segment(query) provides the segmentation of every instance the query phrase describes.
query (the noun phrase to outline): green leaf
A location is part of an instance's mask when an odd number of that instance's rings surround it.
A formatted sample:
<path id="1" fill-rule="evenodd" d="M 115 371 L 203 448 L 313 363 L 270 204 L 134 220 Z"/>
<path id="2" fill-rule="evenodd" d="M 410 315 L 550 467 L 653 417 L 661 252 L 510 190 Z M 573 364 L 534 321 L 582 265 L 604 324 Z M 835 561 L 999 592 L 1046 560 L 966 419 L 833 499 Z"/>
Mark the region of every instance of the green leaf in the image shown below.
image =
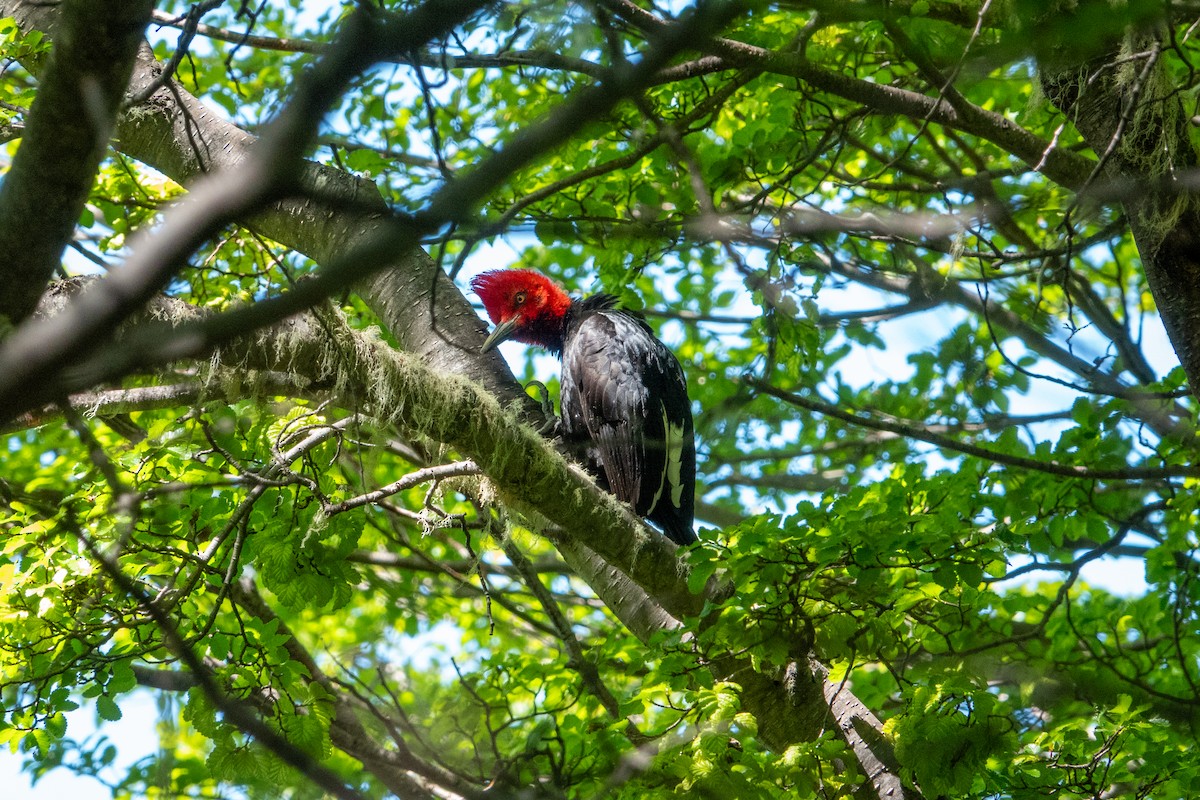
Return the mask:
<path id="1" fill-rule="evenodd" d="M 103 694 L 96 698 L 96 707 L 97 715 L 100 719 L 108 721 L 116 721 L 122 719 L 122 713 L 117 703 L 107 694 Z"/>

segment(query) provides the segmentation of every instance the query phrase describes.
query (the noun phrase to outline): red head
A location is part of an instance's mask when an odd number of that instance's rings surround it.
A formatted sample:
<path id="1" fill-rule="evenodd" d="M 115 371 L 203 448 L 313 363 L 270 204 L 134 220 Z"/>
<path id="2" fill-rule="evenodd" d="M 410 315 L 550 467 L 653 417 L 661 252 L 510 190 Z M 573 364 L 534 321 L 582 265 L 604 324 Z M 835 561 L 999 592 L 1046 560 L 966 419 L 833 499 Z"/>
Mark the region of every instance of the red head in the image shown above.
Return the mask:
<path id="1" fill-rule="evenodd" d="M 572 302 L 566 292 L 546 277 L 532 270 L 510 269 L 482 273 L 471 280 L 470 285 L 481 300 L 490 318 L 497 325 L 483 346 L 484 352 L 507 339 L 538 345 L 557 352 L 562 350 L 564 321 Z"/>

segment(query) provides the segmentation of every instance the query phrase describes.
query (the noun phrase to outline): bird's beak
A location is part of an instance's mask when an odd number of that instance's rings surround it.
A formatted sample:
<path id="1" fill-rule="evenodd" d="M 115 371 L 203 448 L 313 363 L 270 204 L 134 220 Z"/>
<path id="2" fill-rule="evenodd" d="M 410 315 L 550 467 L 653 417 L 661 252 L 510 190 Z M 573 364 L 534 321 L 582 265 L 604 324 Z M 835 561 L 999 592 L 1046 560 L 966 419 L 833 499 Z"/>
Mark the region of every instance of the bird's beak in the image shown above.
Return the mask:
<path id="1" fill-rule="evenodd" d="M 510 338 L 514 333 L 519 322 L 519 316 L 514 316 L 497 324 L 482 346 L 481 352 L 486 352 L 492 349 L 502 342 Z"/>

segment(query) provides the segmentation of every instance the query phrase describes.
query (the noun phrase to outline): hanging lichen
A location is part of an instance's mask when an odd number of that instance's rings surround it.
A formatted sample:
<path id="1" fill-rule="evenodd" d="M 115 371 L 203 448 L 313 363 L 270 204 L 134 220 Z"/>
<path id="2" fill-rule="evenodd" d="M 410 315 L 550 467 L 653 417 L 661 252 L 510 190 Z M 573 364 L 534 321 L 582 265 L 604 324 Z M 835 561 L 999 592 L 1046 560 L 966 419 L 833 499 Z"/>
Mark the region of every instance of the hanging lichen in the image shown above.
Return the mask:
<path id="1" fill-rule="evenodd" d="M 1156 36 L 1131 31 L 1123 38 L 1116 62 L 1114 85 L 1126 106 L 1121 110 L 1127 125 L 1116 145 L 1124 173 L 1140 186 L 1130 186 L 1131 209 L 1140 217 L 1139 223 L 1158 242 L 1176 227 L 1189 202 L 1188 193 L 1168 191 L 1180 164 L 1191 164 L 1195 154 L 1183 152 L 1192 146 L 1186 135 L 1181 104 L 1175 99 Z"/>

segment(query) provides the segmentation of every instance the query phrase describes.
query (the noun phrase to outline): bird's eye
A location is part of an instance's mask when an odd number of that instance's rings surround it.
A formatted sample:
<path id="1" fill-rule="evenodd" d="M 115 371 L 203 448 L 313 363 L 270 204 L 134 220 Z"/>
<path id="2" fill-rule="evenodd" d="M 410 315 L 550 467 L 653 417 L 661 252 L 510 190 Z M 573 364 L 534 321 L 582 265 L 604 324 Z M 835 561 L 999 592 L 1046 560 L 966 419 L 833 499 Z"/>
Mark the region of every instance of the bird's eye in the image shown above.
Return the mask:
<path id="1" fill-rule="evenodd" d="M 515 294 L 513 298 L 514 304 L 518 306 L 523 304 L 526 300 L 526 293 L 522 291 Z"/>

